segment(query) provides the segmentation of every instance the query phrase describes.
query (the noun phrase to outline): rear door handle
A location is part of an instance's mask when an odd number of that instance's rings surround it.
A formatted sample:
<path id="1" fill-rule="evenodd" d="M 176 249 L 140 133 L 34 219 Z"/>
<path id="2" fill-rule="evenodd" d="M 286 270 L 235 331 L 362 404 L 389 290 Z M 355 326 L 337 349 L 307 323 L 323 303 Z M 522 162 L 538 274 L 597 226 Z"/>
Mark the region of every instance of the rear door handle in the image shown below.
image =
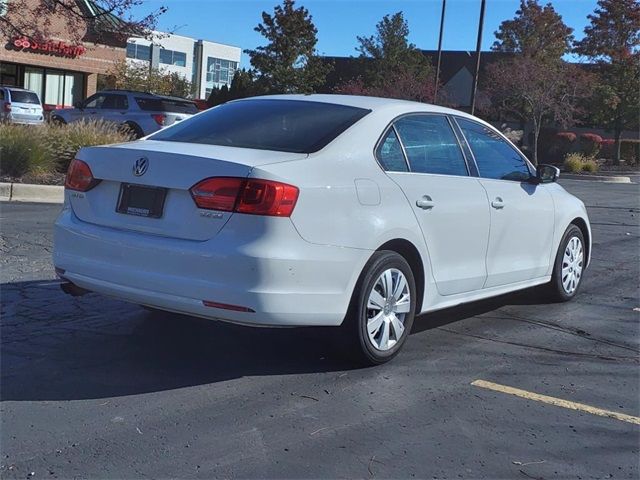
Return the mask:
<path id="1" fill-rule="evenodd" d="M 423 209 L 428 210 L 433 208 L 434 206 L 434 202 L 433 202 L 431 197 L 427 195 L 424 195 L 421 199 L 416 200 L 416 206 Z"/>
<path id="2" fill-rule="evenodd" d="M 504 208 L 504 203 L 501 197 L 496 197 L 494 201 L 491 202 L 492 207 L 496 209 L 500 209 Z"/>

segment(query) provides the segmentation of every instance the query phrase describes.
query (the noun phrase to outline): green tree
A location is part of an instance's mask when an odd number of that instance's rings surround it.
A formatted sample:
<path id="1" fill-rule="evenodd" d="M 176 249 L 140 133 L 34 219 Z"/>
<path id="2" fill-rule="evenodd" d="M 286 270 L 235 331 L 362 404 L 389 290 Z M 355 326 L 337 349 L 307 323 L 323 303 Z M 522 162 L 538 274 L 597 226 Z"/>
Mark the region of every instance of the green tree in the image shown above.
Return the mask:
<path id="1" fill-rule="evenodd" d="M 588 16 L 590 23 L 585 29 L 585 37 L 577 43 L 574 50 L 598 64 L 598 85 L 594 90 L 594 96 L 590 104 L 593 120 L 613 131 L 615 140 L 615 164 L 619 163 L 621 146 L 620 138 L 624 129 L 638 129 L 640 114 L 640 43 L 640 3 L 636 0 L 599 0 L 594 13 Z"/>
<path id="2" fill-rule="evenodd" d="M 376 24 L 376 34 L 368 37 L 357 37 L 359 45 L 356 49 L 360 54 L 363 75 L 338 86 L 335 90 L 340 93 L 378 96 L 413 100 L 425 102 L 432 101 L 435 88 L 435 71 L 427 59 L 415 45 L 409 42 L 409 26 L 401 11 L 391 15 L 385 15 L 381 21 Z"/>
<path id="3" fill-rule="evenodd" d="M 514 54 L 489 66 L 482 81 L 483 89 L 491 98 L 492 108 L 530 123 L 533 129 L 532 161 L 538 163 L 538 141 L 541 129 L 546 123 L 555 122 L 566 127 L 575 122 L 580 111 L 580 103 L 589 93 L 589 76 L 578 68 L 563 61 L 562 56 L 568 52 L 573 40 L 572 29 L 566 26 L 551 4 L 540 6 L 537 0 L 522 0 L 514 18 L 502 22 L 495 34 L 497 39 L 492 48 L 495 51 Z"/>
<path id="4" fill-rule="evenodd" d="M 235 72 L 231 85 L 227 89 L 226 85 L 219 89 L 213 89 L 207 101 L 210 106 L 214 106 L 225 103 L 232 100 L 254 96 L 264 93 L 259 88 L 252 72 L 242 69 Z"/>
<path id="5" fill-rule="evenodd" d="M 520 5 L 513 19 L 503 21 L 495 33 L 496 39 L 492 47 L 493 51 L 516 53 L 529 57 L 555 61 L 561 58 L 571 47 L 573 40 L 573 29 L 564 24 L 561 17 L 549 2 L 544 6 L 540 5 L 537 0 L 521 0 Z"/>
<path id="6" fill-rule="evenodd" d="M 409 26 L 402 12 L 398 12 L 392 15 L 385 15 L 381 21 L 376 24 L 376 34 L 368 37 L 356 37 L 360 45 L 356 48 L 362 58 L 368 60 L 369 67 L 366 71 L 370 77 L 371 83 L 379 83 L 383 78 L 401 70 L 423 76 L 432 72 L 432 68 L 426 58 L 418 48 L 408 40 L 409 32 Z"/>
<path id="7" fill-rule="evenodd" d="M 254 50 L 245 50 L 255 71 L 256 79 L 261 88 L 268 92 L 277 93 L 310 93 L 323 84 L 330 67 L 317 56 L 316 48 L 317 40 L 317 30 L 307 9 L 303 7 L 295 8 L 295 0 L 284 0 L 283 4 L 275 6 L 273 15 L 262 12 L 262 23 L 253 29 L 264 37 L 269 42 L 264 46 L 259 46 Z"/>

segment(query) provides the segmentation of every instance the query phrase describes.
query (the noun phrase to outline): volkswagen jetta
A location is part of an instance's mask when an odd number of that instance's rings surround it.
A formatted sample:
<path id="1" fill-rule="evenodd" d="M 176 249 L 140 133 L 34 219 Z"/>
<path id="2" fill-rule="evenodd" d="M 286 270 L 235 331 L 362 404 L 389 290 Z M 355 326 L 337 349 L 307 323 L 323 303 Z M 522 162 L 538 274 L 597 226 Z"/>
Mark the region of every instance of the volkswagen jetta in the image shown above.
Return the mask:
<path id="1" fill-rule="evenodd" d="M 67 291 L 76 295 L 90 290 L 156 309 L 252 325 L 273 326 L 339 326 L 354 352 L 370 364 L 391 360 L 405 342 L 417 314 L 545 284 L 550 299 L 567 301 L 577 293 L 590 258 L 591 234 L 585 205 L 557 184 L 558 170 L 552 166 L 534 167 L 512 143 L 488 123 L 459 111 L 420 103 L 367 97 L 328 95 L 280 95 L 237 100 L 208 110 L 137 142 L 82 149 L 68 169 L 64 207 L 55 225 L 54 263 Z"/>

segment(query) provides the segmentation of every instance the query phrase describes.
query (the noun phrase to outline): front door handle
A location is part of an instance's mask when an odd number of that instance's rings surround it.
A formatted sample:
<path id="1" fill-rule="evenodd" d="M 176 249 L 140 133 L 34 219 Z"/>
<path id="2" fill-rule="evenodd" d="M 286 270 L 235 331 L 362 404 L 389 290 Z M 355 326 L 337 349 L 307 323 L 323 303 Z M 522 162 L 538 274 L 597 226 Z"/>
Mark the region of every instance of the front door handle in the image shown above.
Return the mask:
<path id="1" fill-rule="evenodd" d="M 416 202 L 416 206 L 423 209 L 428 210 L 433 208 L 434 204 L 431 197 L 425 194 L 422 198 L 417 200 Z"/>
<path id="2" fill-rule="evenodd" d="M 491 202 L 492 207 L 496 209 L 500 209 L 504 208 L 504 203 L 501 197 L 496 197 L 494 201 Z"/>

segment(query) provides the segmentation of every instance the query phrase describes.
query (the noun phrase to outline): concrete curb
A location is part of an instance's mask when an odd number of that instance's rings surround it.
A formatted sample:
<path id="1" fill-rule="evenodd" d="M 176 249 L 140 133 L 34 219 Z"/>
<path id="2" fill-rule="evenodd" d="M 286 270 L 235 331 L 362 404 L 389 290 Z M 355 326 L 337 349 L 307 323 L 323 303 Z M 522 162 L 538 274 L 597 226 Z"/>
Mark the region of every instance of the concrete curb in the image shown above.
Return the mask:
<path id="1" fill-rule="evenodd" d="M 588 181 L 608 183 L 632 183 L 630 177 L 626 176 L 602 175 L 583 175 L 573 174 L 561 173 L 559 179 L 575 180 Z"/>
<path id="2" fill-rule="evenodd" d="M 43 203 L 63 203 L 64 199 L 64 186 L 40 185 L 13 183 L 0 183 L 0 201 L 28 202 Z"/>

